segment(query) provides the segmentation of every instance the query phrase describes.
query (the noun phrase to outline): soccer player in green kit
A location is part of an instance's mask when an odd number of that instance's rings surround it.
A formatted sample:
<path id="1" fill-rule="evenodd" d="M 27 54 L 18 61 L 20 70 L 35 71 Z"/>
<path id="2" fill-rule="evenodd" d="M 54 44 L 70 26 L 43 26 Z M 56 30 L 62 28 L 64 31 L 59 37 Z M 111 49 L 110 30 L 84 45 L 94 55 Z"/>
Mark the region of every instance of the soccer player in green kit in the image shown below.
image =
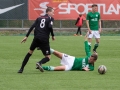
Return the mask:
<path id="1" fill-rule="evenodd" d="M 61 66 L 55 66 L 57 67 L 51 66 L 43 66 L 41 67 L 45 70 L 52 71 L 71 71 L 75 70 L 80 71 L 93 71 L 94 69 L 94 63 L 97 59 L 97 57 L 98 57 L 96 53 L 95 53 L 91 55 L 90 48 L 92 48 L 88 45 L 87 36 L 86 34 L 85 39 L 85 43 L 84 41 L 85 47 L 86 57 L 84 58 L 77 58 L 73 56 L 68 55 L 57 51 L 53 49 L 50 50 L 52 54 L 53 54 L 59 58 L 60 58 L 61 62 Z"/>
<path id="2" fill-rule="evenodd" d="M 88 37 L 88 44 L 91 45 L 92 39 L 93 36 L 96 40 L 96 42 L 93 49 L 93 52 L 96 52 L 97 54 L 96 50 L 99 45 L 100 39 L 101 27 L 101 23 L 100 14 L 101 13 L 97 12 L 98 6 L 95 4 L 93 4 L 92 7 L 92 11 L 87 14 L 86 17 L 86 22 L 88 30 L 88 34 L 89 32 Z"/>

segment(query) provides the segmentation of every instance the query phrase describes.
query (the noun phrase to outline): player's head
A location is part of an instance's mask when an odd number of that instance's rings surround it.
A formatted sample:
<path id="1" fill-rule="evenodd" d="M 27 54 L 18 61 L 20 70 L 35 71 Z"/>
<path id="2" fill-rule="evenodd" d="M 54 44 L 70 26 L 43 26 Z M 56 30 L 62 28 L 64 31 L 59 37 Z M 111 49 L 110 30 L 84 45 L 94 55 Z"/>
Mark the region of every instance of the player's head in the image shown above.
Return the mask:
<path id="1" fill-rule="evenodd" d="M 46 12 L 48 15 L 52 17 L 54 14 L 54 9 L 51 7 L 47 7 Z"/>
<path id="2" fill-rule="evenodd" d="M 83 14 L 79 14 L 80 18 L 82 15 Z"/>
<path id="3" fill-rule="evenodd" d="M 97 4 L 93 4 L 92 6 L 92 10 L 93 12 L 97 12 L 98 8 L 98 5 Z"/>
<path id="4" fill-rule="evenodd" d="M 97 54 L 92 54 L 89 59 L 89 63 L 93 63 L 97 60 L 98 56 Z"/>

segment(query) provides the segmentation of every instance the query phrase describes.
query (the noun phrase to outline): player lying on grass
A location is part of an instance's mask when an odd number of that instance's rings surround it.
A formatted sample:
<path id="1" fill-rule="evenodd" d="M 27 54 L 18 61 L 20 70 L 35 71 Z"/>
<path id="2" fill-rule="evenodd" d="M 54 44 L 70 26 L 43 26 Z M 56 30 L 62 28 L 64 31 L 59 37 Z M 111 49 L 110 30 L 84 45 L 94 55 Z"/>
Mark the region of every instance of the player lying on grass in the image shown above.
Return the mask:
<path id="1" fill-rule="evenodd" d="M 44 70 L 53 71 L 67 71 L 72 70 L 87 71 L 93 71 L 94 69 L 94 63 L 97 59 L 98 57 L 99 56 L 95 53 L 91 55 L 90 48 L 92 47 L 88 45 L 87 36 L 86 34 L 85 39 L 85 43 L 84 41 L 85 47 L 86 57 L 84 58 L 77 58 L 73 56 L 68 55 L 57 51 L 53 49 L 50 49 L 51 53 L 58 57 L 59 59 L 60 57 L 61 63 L 62 66 L 55 66 L 57 67 L 51 66 L 45 66 L 39 67 L 40 71 L 43 72 Z"/>

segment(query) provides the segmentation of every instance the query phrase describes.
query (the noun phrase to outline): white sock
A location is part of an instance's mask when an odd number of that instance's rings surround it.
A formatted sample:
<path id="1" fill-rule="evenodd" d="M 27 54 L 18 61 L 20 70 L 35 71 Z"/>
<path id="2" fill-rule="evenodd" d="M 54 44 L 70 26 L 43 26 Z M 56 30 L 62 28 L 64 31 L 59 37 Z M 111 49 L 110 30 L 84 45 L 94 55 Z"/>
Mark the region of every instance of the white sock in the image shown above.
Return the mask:
<path id="1" fill-rule="evenodd" d="M 52 54 L 55 50 L 51 48 L 50 49 L 50 53 Z"/>
<path id="2" fill-rule="evenodd" d="M 49 65 L 49 69 L 50 71 L 54 71 L 54 68 L 56 67 L 50 66 Z"/>

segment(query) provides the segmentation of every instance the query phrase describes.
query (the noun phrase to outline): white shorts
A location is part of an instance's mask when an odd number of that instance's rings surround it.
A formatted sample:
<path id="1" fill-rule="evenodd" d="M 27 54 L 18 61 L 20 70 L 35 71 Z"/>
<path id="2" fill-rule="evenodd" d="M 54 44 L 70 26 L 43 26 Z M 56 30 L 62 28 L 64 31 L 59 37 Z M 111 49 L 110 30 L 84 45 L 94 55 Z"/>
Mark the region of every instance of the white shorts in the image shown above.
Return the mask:
<path id="1" fill-rule="evenodd" d="M 99 31 L 92 31 L 91 34 L 88 35 L 88 38 L 92 38 L 92 37 L 96 38 L 100 38 L 100 34 Z"/>
<path id="2" fill-rule="evenodd" d="M 63 53 L 63 55 L 61 61 L 61 65 L 65 65 L 65 69 L 66 71 L 71 70 L 74 63 L 75 57 L 73 56 L 68 55 Z"/>

